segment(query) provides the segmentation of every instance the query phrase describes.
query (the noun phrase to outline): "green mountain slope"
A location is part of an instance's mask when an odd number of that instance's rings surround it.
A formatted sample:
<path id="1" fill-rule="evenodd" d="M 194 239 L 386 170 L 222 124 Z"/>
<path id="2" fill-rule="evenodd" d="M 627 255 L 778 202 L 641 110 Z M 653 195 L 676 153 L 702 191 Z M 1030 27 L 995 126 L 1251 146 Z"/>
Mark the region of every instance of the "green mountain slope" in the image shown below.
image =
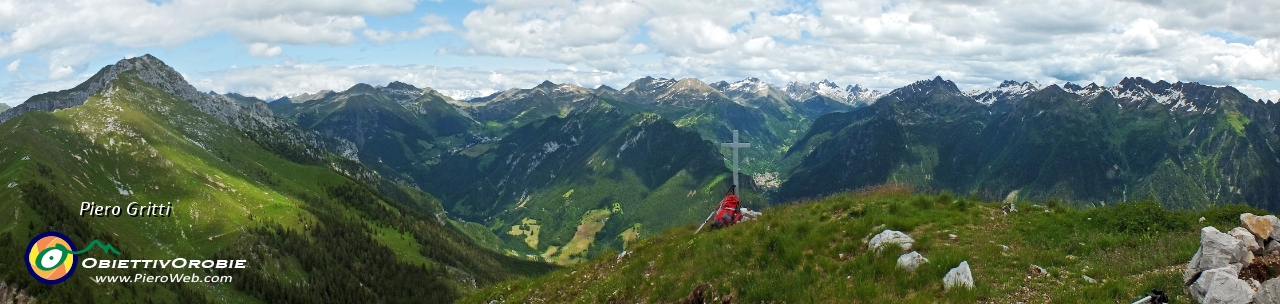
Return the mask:
<path id="1" fill-rule="evenodd" d="M 382 180 L 356 163 L 315 148 L 320 142 L 266 116 L 252 117 L 208 101 L 209 95 L 177 95 L 190 86 L 179 78 L 165 79 L 148 75 L 178 75 L 153 57 L 143 56 L 102 69 L 112 77 L 94 78 L 102 86 L 79 103 L 55 112 L 29 111 L 0 125 L 0 211 L 15 218 L 0 225 L 3 280 L 44 302 L 86 302 L 90 300 L 184 302 L 294 302 L 303 303 L 366 301 L 389 302 L 449 301 L 475 286 L 546 270 L 548 266 L 515 260 L 480 247 L 441 221 L 439 202 L 427 194 Z M 95 284 L 89 280 L 95 275 L 191 273 L 180 269 L 79 269 L 68 282 L 48 287 L 32 280 L 21 265 L 24 246 L 37 232 L 61 231 L 83 246 L 96 238 L 121 250 L 121 259 L 225 258 L 250 260 L 248 270 L 208 273 L 234 276 L 232 284 Z M 172 217 L 79 217 L 80 201 L 105 205 L 123 205 L 133 202 L 173 203 Z"/>
<path id="2" fill-rule="evenodd" d="M 672 226 L 702 220 L 726 188 L 728 174 L 718 147 L 699 138 L 698 133 L 717 134 L 727 139 L 731 128 L 744 129 L 744 136 L 769 135 L 763 112 L 735 103 L 710 87 L 695 80 L 689 80 L 654 98 L 665 102 L 653 107 L 620 102 L 576 86 L 546 82 L 532 89 L 515 89 L 483 98 L 460 102 L 448 100 L 434 92 L 399 83 L 377 88 L 362 84 L 343 92 L 318 94 L 300 97 L 301 103 L 286 99 L 271 103 L 276 114 L 311 130 L 352 142 L 361 162 L 400 183 L 422 189 L 443 198 L 450 215 L 469 221 L 451 223 L 486 246 L 533 259 L 567 263 L 609 248 L 621 249 L 628 241 Z M 718 98 L 713 107 L 687 108 L 697 93 Z M 681 127 L 648 111 L 679 113 L 689 125 Z M 747 164 L 756 165 L 762 153 L 745 152 Z M 578 237 L 580 227 L 600 226 L 584 236 Z M 724 121 L 701 120 L 712 117 L 733 117 Z M 750 138 L 777 143 L 776 137 L 762 138 Z M 588 223 L 608 219 L 606 226 Z M 757 199 L 751 203 L 763 206 L 763 201 Z M 770 145 L 756 143 L 760 150 Z M 480 126 L 472 117 L 487 124 Z"/>
<path id="3" fill-rule="evenodd" d="M 1229 202 L 1243 202 L 1271 210 L 1280 209 L 1280 153 L 1280 133 L 1276 133 L 1278 105 L 1252 101 L 1232 87 L 1209 87 L 1195 83 L 1154 83 L 1138 78 L 1129 78 L 1112 88 L 1051 85 L 1009 103 L 981 104 L 953 89 L 930 89 L 919 84 L 942 82 L 940 78 L 895 90 L 874 105 L 845 114 L 824 115 L 788 153 L 786 163 L 790 168 L 779 195 L 785 198 L 811 197 L 886 182 L 899 182 L 966 193 L 975 192 L 991 197 L 1004 197 L 1016 192 L 1021 197 L 1043 200 L 1058 198 L 1085 204 L 1152 196 L 1173 207 L 1196 207 Z"/>
<path id="4" fill-rule="evenodd" d="M 684 226 L 639 242 L 623 254 L 603 255 L 587 263 L 539 277 L 497 284 L 468 296 L 465 302 L 504 303 L 714 302 L 751 303 L 883 303 L 1064 302 L 1068 303 L 1129 302 L 1139 299 L 1153 288 L 1169 291 L 1174 302 L 1192 301 L 1181 284 L 1184 267 L 1199 245 L 1199 227 L 1213 225 L 1220 228 L 1237 226 L 1239 213 L 1259 211 L 1239 204 L 1196 212 L 1166 211 L 1156 202 L 1138 202 L 1085 210 L 1062 206 L 1043 207 L 1019 203 L 1020 212 L 1003 213 L 996 204 L 943 195 L 913 195 L 906 189 L 889 186 L 832 196 L 821 200 L 772 208 L 758 221 L 750 221 L 722 230 L 693 234 L 695 226 Z M 865 239 L 885 229 L 904 231 L 916 240 L 912 247 L 930 261 L 911 272 L 897 268 L 896 261 L 904 251 L 894 247 L 878 252 L 868 250 Z M 975 277 L 975 289 L 944 289 L 942 277 L 963 260 L 969 264 Z M 1045 268 L 1049 275 L 1031 273 L 1032 264 Z M 690 295 L 700 285 L 706 285 L 699 299 Z"/>
<path id="5" fill-rule="evenodd" d="M 513 254 L 560 263 L 573 262 L 607 249 L 621 249 L 628 242 L 672 227 L 702 220 L 720 198 L 731 179 L 716 146 L 654 114 L 627 110 L 625 104 L 596 99 L 563 118 L 553 117 L 525 125 L 496 142 L 472 147 L 485 152 L 451 154 L 430 170 L 416 177 L 425 185 L 424 189 L 441 197 L 451 216 L 482 224 L 499 237 Z M 758 209 L 763 202 L 757 195 L 747 201 Z"/>
<path id="6" fill-rule="evenodd" d="M 937 174 L 934 170 L 945 162 L 953 160 L 960 152 L 953 148 L 981 130 L 987 123 L 987 112 L 982 105 L 963 95 L 954 83 L 939 78 L 923 81 L 898 89 L 879 99 L 875 104 L 849 112 L 828 114 L 818 119 L 805 135 L 798 140 L 786 153 L 784 163 L 792 167 L 782 169 L 787 180 L 782 184 L 778 195 L 784 200 L 821 195 L 888 182 L 898 182 L 919 185 L 934 185 Z"/>
<path id="7" fill-rule="evenodd" d="M 301 103 L 283 100 L 272 103 L 271 108 L 277 116 L 290 120 L 307 129 L 353 143 L 359 161 L 383 175 L 407 185 L 417 185 L 410 173 L 422 171 L 439 162 L 443 155 L 455 152 L 467 144 L 478 140 L 473 131 L 480 127 L 475 121 L 448 103 L 447 98 L 430 89 L 422 90 L 406 84 L 396 82 L 386 87 L 375 87 L 362 83 L 340 93 L 316 94 L 321 96 Z"/>
<path id="8" fill-rule="evenodd" d="M 556 84 L 549 81 L 545 81 L 531 89 L 511 89 L 488 96 L 455 103 L 460 106 L 477 120 L 489 126 L 510 130 L 528 123 L 554 116 L 563 117 L 594 98 L 591 90 L 569 84 Z"/>

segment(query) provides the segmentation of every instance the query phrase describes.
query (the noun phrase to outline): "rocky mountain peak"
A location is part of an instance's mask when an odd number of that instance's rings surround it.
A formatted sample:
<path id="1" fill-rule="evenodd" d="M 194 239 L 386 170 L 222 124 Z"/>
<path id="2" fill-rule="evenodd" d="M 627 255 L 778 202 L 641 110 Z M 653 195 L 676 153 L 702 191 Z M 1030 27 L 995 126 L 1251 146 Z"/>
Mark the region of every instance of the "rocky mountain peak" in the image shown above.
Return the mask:
<path id="1" fill-rule="evenodd" d="M 896 96 L 900 99 L 910 99 L 916 97 L 923 96 L 937 92 L 943 92 L 957 94 L 962 94 L 958 88 L 953 82 L 938 76 L 930 80 L 922 80 L 901 88 L 896 89 L 890 92 L 887 96 Z"/>
<path id="2" fill-rule="evenodd" d="M 308 101 L 321 99 L 326 98 L 337 93 L 331 90 L 321 90 L 314 93 L 305 93 L 297 95 L 292 97 L 282 98 L 287 100 L 292 103 L 304 103 Z"/>
<path id="3" fill-rule="evenodd" d="M 691 78 L 684 78 L 675 83 L 671 88 L 671 90 L 675 91 L 679 90 L 680 91 L 690 90 L 702 92 L 715 91 L 712 87 L 699 79 L 690 77 Z"/>
<path id="4" fill-rule="evenodd" d="M 409 84 L 398 81 L 393 81 L 384 88 L 395 90 L 420 91 L 421 89 Z"/>
<path id="5" fill-rule="evenodd" d="M 650 76 L 645 77 L 634 81 L 622 90 L 622 92 L 634 92 L 643 95 L 660 93 L 676 83 L 676 81 L 672 79 L 662 78 L 654 78 Z"/>
<path id="6" fill-rule="evenodd" d="M 826 89 L 838 89 L 839 87 L 837 84 L 827 79 L 824 79 L 814 84 L 816 88 L 821 89 L 819 90 Z"/>
<path id="7" fill-rule="evenodd" d="M 964 93 L 978 102 L 987 105 L 991 105 L 997 103 L 1013 104 L 1025 97 L 1042 89 L 1041 85 L 1037 82 L 1019 82 L 1011 80 L 1004 80 L 998 87 L 984 90 L 971 90 Z"/>
<path id="8" fill-rule="evenodd" d="M 856 84 L 847 86 L 843 88 L 830 80 L 824 79 L 818 82 L 807 83 L 793 82 L 789 83 L 782 89 L 782 93 L 794 100 L 802 102 L 818 96 L 820 96 L 846 104 L 853 105 L 861 103 L 866 104 L 872 103 L 883 95 L 881 92 L 867 89 Z"/>
<path id="9" fill-rule="evenodd" d="M 747 78 L 730 84 L 723 81 L 717 83 L 717 85 L 712 85 L 718 90 L 727 94 L 731 93 L 754 94 L 760 94 L 773 89 L 772 85 L 752 76 Z"/>
<path id="10" fill-rule="evenodd" d="M 363 83 L 359 83 L 342 92 L 342 94 L 367 94 L 377 92 L 377 89 L 372 86 L 368 84 Z"/>
<path id="11" fill-rule="evenodd" d="M 71 89 L 41 94 L 32 97 L 12 110 L 0 113 L 0 123 L 29 111 L 44 111 L 49 112 L 81 105 L 91 96 L 109 87 L 122 73 L 131 72 L 140 79 L 162 90 L 192 102 L 203 111 L 212 112 L 224 112 L 218 109 L 229 105 L 237 108 L 234 102 L 198 91 L 185 80 L 182 75 L 154 56 L 148 54 L 142 56 L 120 60 L 116 63 L 102 68 L 93 76 L 84 82 Z"/>
<path id="12" fill-rule="evenodd" d="M 1128 90 L 1132 91 L 1145 90 L 1154 84 L 1150 81 L 1140 77 L 1125 77 L 1112 89 L 1119 90 Z"/>
<path id="13" fill-rule="evenodd" d="M 1096 95 L 1104 89 L 1095 83 L 1091 83 L 1085 86 L 1080 86 L 1080 85 L 1068 82 L 1062 87 L 1064 91 L 1083 96 L 1087 97 Z"/>
<path id="14" fill-rule="evenodd" d="M 537 86 L 536 85 L 534 89 L 541 89 L 548 90 L 555 89 L 557 85 L 554 83 L 549 81 L 549 80 L 545 80 Z"/>

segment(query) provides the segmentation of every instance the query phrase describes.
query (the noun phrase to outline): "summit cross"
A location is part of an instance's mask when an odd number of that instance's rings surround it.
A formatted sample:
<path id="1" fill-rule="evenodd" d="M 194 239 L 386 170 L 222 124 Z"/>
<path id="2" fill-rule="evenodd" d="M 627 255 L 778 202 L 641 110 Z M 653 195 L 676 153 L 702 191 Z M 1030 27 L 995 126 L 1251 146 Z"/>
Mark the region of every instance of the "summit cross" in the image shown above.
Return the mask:
<path id="1" fill-rule="evenodd" d="M 738 150 L 741 148 L 749 148 L 751 144 L 739 142 L 738 134 L 738 130 L 733 130 L 733 141 L 729 143 L 722 143 L 721 147 L 733 149 L 733 179 L 734 191 L 736 195 L 739 183 L 738 181 L 739 163 L 739 156 Z"/>

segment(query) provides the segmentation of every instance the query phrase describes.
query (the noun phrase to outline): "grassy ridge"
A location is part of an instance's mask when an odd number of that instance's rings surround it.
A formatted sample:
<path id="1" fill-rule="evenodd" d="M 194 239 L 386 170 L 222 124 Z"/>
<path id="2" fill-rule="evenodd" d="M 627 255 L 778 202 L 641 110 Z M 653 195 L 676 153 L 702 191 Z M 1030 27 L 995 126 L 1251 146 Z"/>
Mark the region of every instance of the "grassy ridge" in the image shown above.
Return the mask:
<path id="1" fill-rule="evenodd" d="M 1166 211 L 1155 201 L 1142 201 L 1089 209 L 1077 209 L 1050 201 L 1042 205 L 1018 204 L 1021 211 L 1005 214 L 999 204 L 945 194 L 935 195 L 914 194 L 904 187 L 883 186 L 854 193 L 837 194 L 822 200 L 772 208 L 758 221 L 747 222 L 725 230 L 693 234 L 694 226 L 681 227 L 635 243 L 626 255 L 605 254 L 588 263 L 540 277 L 497 284 L 469 296 L 464 302 L 602 303 L 607 302 L 675 302 L 687 297 L 696 285 L 709 284 L 706 300 L 721 300 L 730 297 L 739 302 L 821 303 L 826 302 L 895 303 L 964 302 L 1120 302 L 1136 300 L 1155 287 L 1172 293 L 1174 302 L 1191 301 L 1180 283 L 1183 269 L 1199 245 L 1198 226 L 1214 225 L 1222 229 L 1236 226 L 1240 212 L 1262 212 L 1239 204 L 1195 211 Z M 906 232 L 916 239 L 915 248 L 931 261 L 911 273 L 895 268 L 899 250 L 886 250 L 879 254 L 867 251 L 864 238 L 879 232 L 879 226 Z M 975 275 L 976 289 L 944 291 L 941 278 L 962 261 L 968 261 Z M 1034 264 L 1049 270 L 1049 276 L 1033 276 L 1028 269 Z"/>
<path id="2" fill-rule="evenodd" d="M 0 223 L 0 281 L 11 283 L 43 302 L 57 303 L 102 300 L 125 302 L 303 302 L 349 302 L 359 299 L 379 302 L 450 301 L 466 290 L 514 276 L 545 271 L 549 266 L 518 261 L 481 248 L 444 224 L 434 215 L 440 208 L 438 201 L 426 194 L 387 183 L 372 185 L 338 173 L 338 168 L 298 164 L 260 146 L 238 130 L 142 80 L 131 71 L 122 73 L 105 92 L 92 96 L 83 105 L 50 113 L 33 111 L 0 125 L 0 211 L 13 220 Z M 22 264 L 25 246 L 36 233 L 53 230 L 68 234 L 77 245 L 97 239 L 113 245 L 123 253 L 119 259 L 226 258 L 251 260 L 249 270 L 231 272 L 236 282 L 223 284 L 95 284 L 89 280 L 96 275 L 193 273 L 182 269 L 81 269 L 65 283 L 48 287 L 31 279 Z M 172 217 L 81 217 L 77 212 L 81 201 L 123 206 L 131 202 L 174 203 Z"/>

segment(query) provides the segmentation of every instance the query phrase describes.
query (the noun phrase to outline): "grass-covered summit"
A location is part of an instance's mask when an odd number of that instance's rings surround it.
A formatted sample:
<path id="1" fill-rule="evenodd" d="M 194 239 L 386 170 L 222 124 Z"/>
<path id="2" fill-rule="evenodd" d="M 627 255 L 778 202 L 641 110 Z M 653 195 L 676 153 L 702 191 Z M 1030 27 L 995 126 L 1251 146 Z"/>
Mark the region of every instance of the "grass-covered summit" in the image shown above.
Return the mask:
<path id="1" fill-rule="evenodd" d="M 1003 204 L 950 195 L 914 194 L 906 187 L 884 186 L 768 209 L 761 219 L 721 230 L 694 234 L 695 225 L 685 226 L 641 241 L 623 254 L 602 255 L 591 262 L 539 277 L 494 285 L 469 296 L 464 302 L 601 303 L 621 302 L 672 303 L 686 299 L 697 286 L 706 284 L 703 301 L 813 303 L 848 302 L 859 303 L 1012 302 L 1132 302 L 1154 289 L 1168 290 L 1174 302 L 1192 301 L 1181 284 L 1184 267 L 1199 246 L 1199 227 L 1213 225 L 1222 229 L 1236 226 L 1241 212 L 1260 212 L 1238 204 L 1195 211 L 1167 211 L 1154 201 L 1140 201 L 1082 210 L 1053 202 L 1024 202 L 1016 204 L 1018 211 L 1005 213 Z M 930 260 L 911 273 L 896 267 L 896 259 L 905 252 L 896 248 L 876 253 L 867 250 L 866 239 L 884 229 L 901 230 L 915 238 L 914 249 Z M 964 260 L 973 270 L 976 288 L 944 290 L 942 277 Z M 1048 270 L 1048 275 L 1035 274 L 1032 265 Z"/>

